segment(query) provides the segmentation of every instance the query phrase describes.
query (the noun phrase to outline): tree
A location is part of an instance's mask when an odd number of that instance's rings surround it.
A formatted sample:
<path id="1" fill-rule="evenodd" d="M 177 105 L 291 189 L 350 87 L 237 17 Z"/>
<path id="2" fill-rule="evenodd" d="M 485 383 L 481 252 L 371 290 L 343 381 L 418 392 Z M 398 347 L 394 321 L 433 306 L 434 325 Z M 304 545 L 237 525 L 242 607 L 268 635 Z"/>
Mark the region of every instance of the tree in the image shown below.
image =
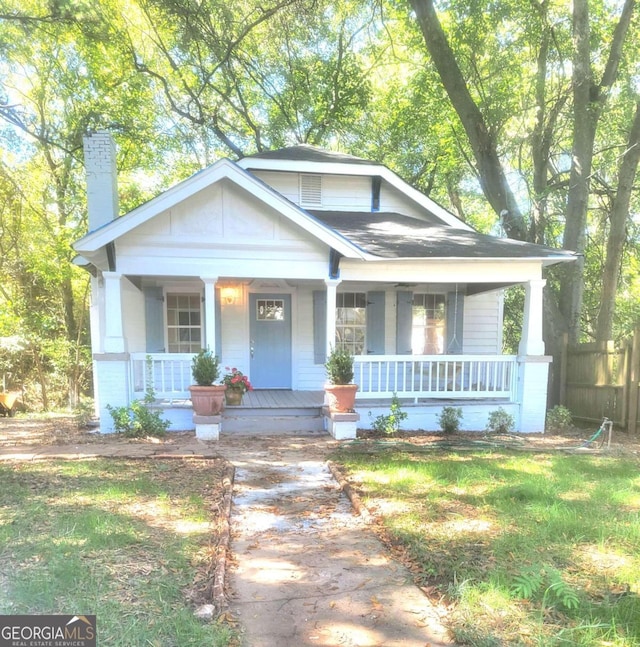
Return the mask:
<path id="1" fill-rule="evenodd" d="M 618 15 L 608 15 L 602 9 L 596 19 L 590 16 L 586 0 L 573 2 L 573 26 L 571 34 L 563 33 L 549 14 L 549 3 L 503 3 L 499 17 L 507 26 L 485 29 L 482 6 L 476 6 L 473 16 L 484 28 L 483 36 L 473 32 L 477 47 L 486 48 L 494 32 L 500 35 L 493 43 L 499 64 L 503 64 L 505 49 L 518 63 L 522 72 L 534 89 L 534 96 L 520 95 L 521 107 L 529 99 L 536 109 L 527 139 L 533 166 L 525 171 L 531 175 L 533 188 L 528 227 L 523 216 L 513 205 L 516 199 L 509 193 L 506 168 L 514 167 L 513 148 L 516 142 L 511 141 L 511 155 L 505 155 L 504 124 L 516 114 L 492 113 L 484 97 L 477 89 L 487 77 L 488 69 L 478 68 L 460 45 L 455 52 L 445 34 L 432 0 L 410 0 L 428 51 L 468 138 L 477 171 L 483 179 L 481 186 L 490 204 L 498 215 L 508 210 L 513 220 L 504 227 L 511 236 L 538 242 L 553 240 L 556 235 L 546 220 L 549 198 L 555 191 L 565 203 L 565 226 L 562 234 L 563 246 L 583 254 L 590 194 L 592 162 L 598 143 L 596 137 L 605 106 L 610 102 L 612 90 L 618 78 L 635 6 L 635 0 L 626 0 Z M 583 265 L 581 261 L 567 267 L 560 278 L 560 295 L 556 311 L 561 314 L 573 341 L 579 340 Z M 536 49 L 529 42 L 530 54 L 518 42 L 518 25 L 525 25 L 540 41 Z M 571 149 L 569 177 L 563 180 L 564 171 L 553 167 L 552 158 L 569 153 Z M 452 2 L 448 12 L 459 17 L 464 9 Z M 590 36 L 595 23 L 602 38 L 598 41 Z M 606 61 L 597 81 L 596 61 Z M 572 121 L 568 121 L 566 106 L 570 106 Z M 463 16 L 458 22 L 447 16 L 451 23 L 465 23 Z M 571 123 L 572 131 L 569 137 L 565 134 Z M 515 21 L 515 12 L 520 12 L 520 19 Z"/>

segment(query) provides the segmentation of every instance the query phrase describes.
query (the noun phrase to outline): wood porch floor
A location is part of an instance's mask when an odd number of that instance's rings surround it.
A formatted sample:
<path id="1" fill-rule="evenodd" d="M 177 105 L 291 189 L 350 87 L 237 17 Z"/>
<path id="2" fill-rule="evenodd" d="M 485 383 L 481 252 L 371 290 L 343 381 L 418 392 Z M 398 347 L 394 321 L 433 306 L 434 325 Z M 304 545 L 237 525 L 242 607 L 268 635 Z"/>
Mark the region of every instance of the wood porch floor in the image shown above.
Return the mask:
<path id="1" fill-rule="evenodd" d="M 262 389 L 260 390 L 249 391 L 244 394 L 242 404 L 238 407 L 247 408 L 315 408 L 322 407 L 324 400 L 324 391 L 295 391 L 276 389 Z"/>

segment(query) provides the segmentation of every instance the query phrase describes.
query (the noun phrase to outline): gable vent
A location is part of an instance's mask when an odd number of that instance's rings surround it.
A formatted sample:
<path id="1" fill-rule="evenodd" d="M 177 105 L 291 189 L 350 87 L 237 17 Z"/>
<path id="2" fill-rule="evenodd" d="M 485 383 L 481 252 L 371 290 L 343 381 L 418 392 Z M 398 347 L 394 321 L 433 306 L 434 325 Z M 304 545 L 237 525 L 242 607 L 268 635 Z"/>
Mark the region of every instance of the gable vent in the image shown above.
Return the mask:
<path id="1" fill-rule="evenodd" d="M 300 206 L 322 206 L 322 176 L 320 175 L 300 174 Z"/>

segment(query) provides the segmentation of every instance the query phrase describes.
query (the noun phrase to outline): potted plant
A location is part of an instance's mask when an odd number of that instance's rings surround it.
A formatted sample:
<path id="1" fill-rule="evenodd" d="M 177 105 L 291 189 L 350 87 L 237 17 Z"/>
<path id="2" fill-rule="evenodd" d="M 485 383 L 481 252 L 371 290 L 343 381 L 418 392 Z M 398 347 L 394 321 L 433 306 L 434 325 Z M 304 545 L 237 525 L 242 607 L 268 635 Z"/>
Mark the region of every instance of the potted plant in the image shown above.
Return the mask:
<path id="1" fill-rule="evenodd" d="M 340 412 L 354 412 L 355 399 L 358 386 L 352 383 L 354 374 L 353 365 L 353 357 L 350 352 L 344 349 L 339 349 L 333 348 L 325 364 L 325 368 L 327 373 L 328 382 L 325 386 L 325 392 L 327 396 L 327 403 L 331 411 Z"/>
<path id="2" fill-rule="evenodd" d="M 192 359 L 192 373 L 195 384 L 189 387 L 193 407 L 195 415 L 208 416 L 219 415 L 224 405 L 224 396 L 227 386 L 214 384 L 219 375 L 219 359 L 208 349 L 203 349 Z"/>
<path id="3" fill-rule="evenodd" d="M 226 385 L 227 389 L 225 395 L 226 405 L 241 405 L 243 394 L 254 389 L 246 375 L 236 368 L 225 367 L 226 373 L 223 377 L 221 383 Z"/>

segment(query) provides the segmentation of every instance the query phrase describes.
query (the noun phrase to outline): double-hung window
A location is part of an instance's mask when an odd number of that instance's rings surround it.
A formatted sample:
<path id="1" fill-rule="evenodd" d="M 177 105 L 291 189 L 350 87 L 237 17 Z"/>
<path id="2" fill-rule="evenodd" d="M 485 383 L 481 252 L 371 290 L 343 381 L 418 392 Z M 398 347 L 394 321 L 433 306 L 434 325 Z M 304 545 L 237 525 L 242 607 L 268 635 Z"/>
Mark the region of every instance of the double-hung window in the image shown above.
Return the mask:
<path id="1" fill-rule="evenodd" d="M 198 353 L 202 348 L 202 331 L 201 298 L 200 294 L 170 294 L 166 294 L 167 322 L 168 352 L 173 353 Z"/>
<path id="2" fill-rule="evenodd" d="M 425 294 L 415 293 L 413 297 L 412 310 L 412 355 L 430 355 L 443 354 L 445 350 L 445 294 Z"/>
<path id="3" fill-rule="evenodd" d="M 336 348 L 346 350 L 355 355 L 364 354 L 366 337 L 366 315 L 367 297 L 366 293 L 356 293 L 346 292 L 336 294 Z"/>

